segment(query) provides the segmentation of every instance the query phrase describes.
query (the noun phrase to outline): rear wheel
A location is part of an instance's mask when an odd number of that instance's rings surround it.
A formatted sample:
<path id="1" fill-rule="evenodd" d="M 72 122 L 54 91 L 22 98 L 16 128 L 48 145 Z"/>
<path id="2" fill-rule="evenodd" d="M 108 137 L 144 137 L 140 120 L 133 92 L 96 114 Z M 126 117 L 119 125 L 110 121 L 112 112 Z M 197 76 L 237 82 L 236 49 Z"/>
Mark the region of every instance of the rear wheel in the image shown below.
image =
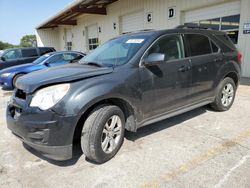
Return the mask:
<path id="1" fill-rule="evenodd" d="M 12 82 L 14 88 L 15 86 L 16 88 L 16 82 L 18 78 L 21 78 L 19 77 L 26 75 L 24 74 L 19 74 L 15 75 L 13 79 L 13 84 Z"/>
<path id="2" fill-rule="evenodd" d="M 219 111 L 226 111 L 230 109 L 233 103 L 235 98 L 236 88 L 235 82 L 231 79 L 232 78 L 226 77 L 219 85 L 219 86 L 214 103 L 211 104 L 211 107 L 216 110 Z"/>
<path id="3" fill-rule="evenodd" d="M 117 153 L 121 146 L 123 142 L 124 138 L 124 134 L 125 120 L 124 115 L 122 111 L 119 107 L 111 105 L 105 106 L 100 106 L 94 109 L 85 122 L 82 132 L 81 141 L 81 145 L 83 152 L 87 158 L 98 163 L 103 163 L 111 159 Z"/>

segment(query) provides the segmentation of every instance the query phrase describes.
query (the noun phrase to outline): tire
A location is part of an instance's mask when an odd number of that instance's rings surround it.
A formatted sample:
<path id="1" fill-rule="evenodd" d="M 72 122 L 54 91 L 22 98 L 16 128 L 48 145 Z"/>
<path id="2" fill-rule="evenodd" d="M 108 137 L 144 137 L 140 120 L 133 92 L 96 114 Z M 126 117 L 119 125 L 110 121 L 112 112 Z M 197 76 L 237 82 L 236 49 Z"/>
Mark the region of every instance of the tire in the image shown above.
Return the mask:
<path id="1" fill-rule="evenodd" d="M 227 78 L 223 79 L 219 85 L 215 98 L 215 101 L 210 105 L 214 110 L 219 111 L 226 111 L 230 109 L 233 103 L 235 98 L 236 90 L 237 89 L 235 83 L 232 78 L 226 77 Z"/>
<path id="2" fill-rule="evenodd" d="M 124 114 L 120 108 L 116 106 L 110 105 L 103 106 L 99 106 L 92 111 L 88 117 L 85 122 L 82 130 L 81 143 L 81 147 L 83 152 L 88 159 L 97 163 L 103 163 L 109 160 L 114 157 L 119 150 L 122 144 L 124 139 L 125 119 Z M 113 132 L 116 131 L 116 133 Z M 113 124 L 113 129 L 112 127 Z"/>
<path id="3" fill-rule="evenodd" d="M 14 88 L 15 86 L 16 88 L 16 82 L 18 78 L 21 78 L 19 77 L 26 75 L 24 74 L 18 74 L 14 76 L 12 84 Z"/>

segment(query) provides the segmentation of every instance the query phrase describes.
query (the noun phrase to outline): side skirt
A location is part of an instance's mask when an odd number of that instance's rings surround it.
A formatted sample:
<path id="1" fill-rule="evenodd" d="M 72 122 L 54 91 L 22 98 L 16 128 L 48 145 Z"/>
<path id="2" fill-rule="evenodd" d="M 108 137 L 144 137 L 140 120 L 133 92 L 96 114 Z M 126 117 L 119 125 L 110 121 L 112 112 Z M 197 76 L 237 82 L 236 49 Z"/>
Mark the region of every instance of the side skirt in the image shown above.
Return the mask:
<path id="1" fill-rule="evenodd" d="M 153 117 L 149 119 L 144 120 L 143 122 L 138 124 L 137 128 L 139 128 L 147 125 L 152 124 L 156 122 L 161 121 L 168 118 L 179 115 L 181 114 L 192 110 L 206 105 L 212 103 L 214 101 L 214 97 L 212 97 L 207 99 L 206 99 L 193 104 L 184 106 L 175 110 L 170 111 L 166 113 L 156 116 Z"/>

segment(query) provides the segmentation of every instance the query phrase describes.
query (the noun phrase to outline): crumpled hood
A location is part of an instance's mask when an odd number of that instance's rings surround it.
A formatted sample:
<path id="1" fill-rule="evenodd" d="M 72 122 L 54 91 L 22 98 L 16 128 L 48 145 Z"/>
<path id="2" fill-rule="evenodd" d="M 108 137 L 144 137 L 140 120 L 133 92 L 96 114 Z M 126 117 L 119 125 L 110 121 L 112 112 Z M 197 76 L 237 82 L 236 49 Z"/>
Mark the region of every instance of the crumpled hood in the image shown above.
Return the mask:
<path id="1" fill-rule="evenodd" d="M 48 85 L 60 83 L 70 82 L 75 80 L 79 80 L 87 78 L 111 73 L 113 72 L 113 68 L 109 67 L 96 67 L 87 65 L 83 65 L 76 63 L 78 64 L 72 64 L 61 66 L 56 67 L 31 73 L 21 77 L 17 79 L 16 85 L 18 89 L 24 90 L 25 92 L 30 93 L 34 92 L 36 89 L 44 85 Z"/>

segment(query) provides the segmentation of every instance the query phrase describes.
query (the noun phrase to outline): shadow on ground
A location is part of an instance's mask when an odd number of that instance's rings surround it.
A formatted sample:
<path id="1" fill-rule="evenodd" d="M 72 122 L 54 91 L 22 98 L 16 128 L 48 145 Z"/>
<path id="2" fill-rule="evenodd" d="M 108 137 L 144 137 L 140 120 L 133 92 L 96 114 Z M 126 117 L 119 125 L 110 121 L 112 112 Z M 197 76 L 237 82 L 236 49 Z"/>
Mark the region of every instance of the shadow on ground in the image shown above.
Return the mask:
<path id="1" fill-rule="evenodd" d="M 126 131 L 125 136 L 126 139 L 130 141 L 134 141 L 138 139 L 155 133 L 168 128 L 179 124 L 187 120 L 189 120 L 198 116 L 210 110 L 210 108 L 206 107 L 202 107 L 197 109 L 196 109 L 174 117 L 149 125 L 138 129 L 136 133 Z M 79 159 L 83 154 L 81 148 L 80 143 L 75 143 L 73 149 L 73 158 L 69 160 L 63 161 L 56 161 L 48 158 L 44 156 L 39 152 L 28 146 L 29 145 L 23 144 L 23 145 L 28 151 L 40 158 L 54 165 L 56 165 L 62 167 L 72 166 L 72 165 L 76 164 Z M 99 164 L 92 162 L 87 159 L 85 160 L 94 164 Z"/>

